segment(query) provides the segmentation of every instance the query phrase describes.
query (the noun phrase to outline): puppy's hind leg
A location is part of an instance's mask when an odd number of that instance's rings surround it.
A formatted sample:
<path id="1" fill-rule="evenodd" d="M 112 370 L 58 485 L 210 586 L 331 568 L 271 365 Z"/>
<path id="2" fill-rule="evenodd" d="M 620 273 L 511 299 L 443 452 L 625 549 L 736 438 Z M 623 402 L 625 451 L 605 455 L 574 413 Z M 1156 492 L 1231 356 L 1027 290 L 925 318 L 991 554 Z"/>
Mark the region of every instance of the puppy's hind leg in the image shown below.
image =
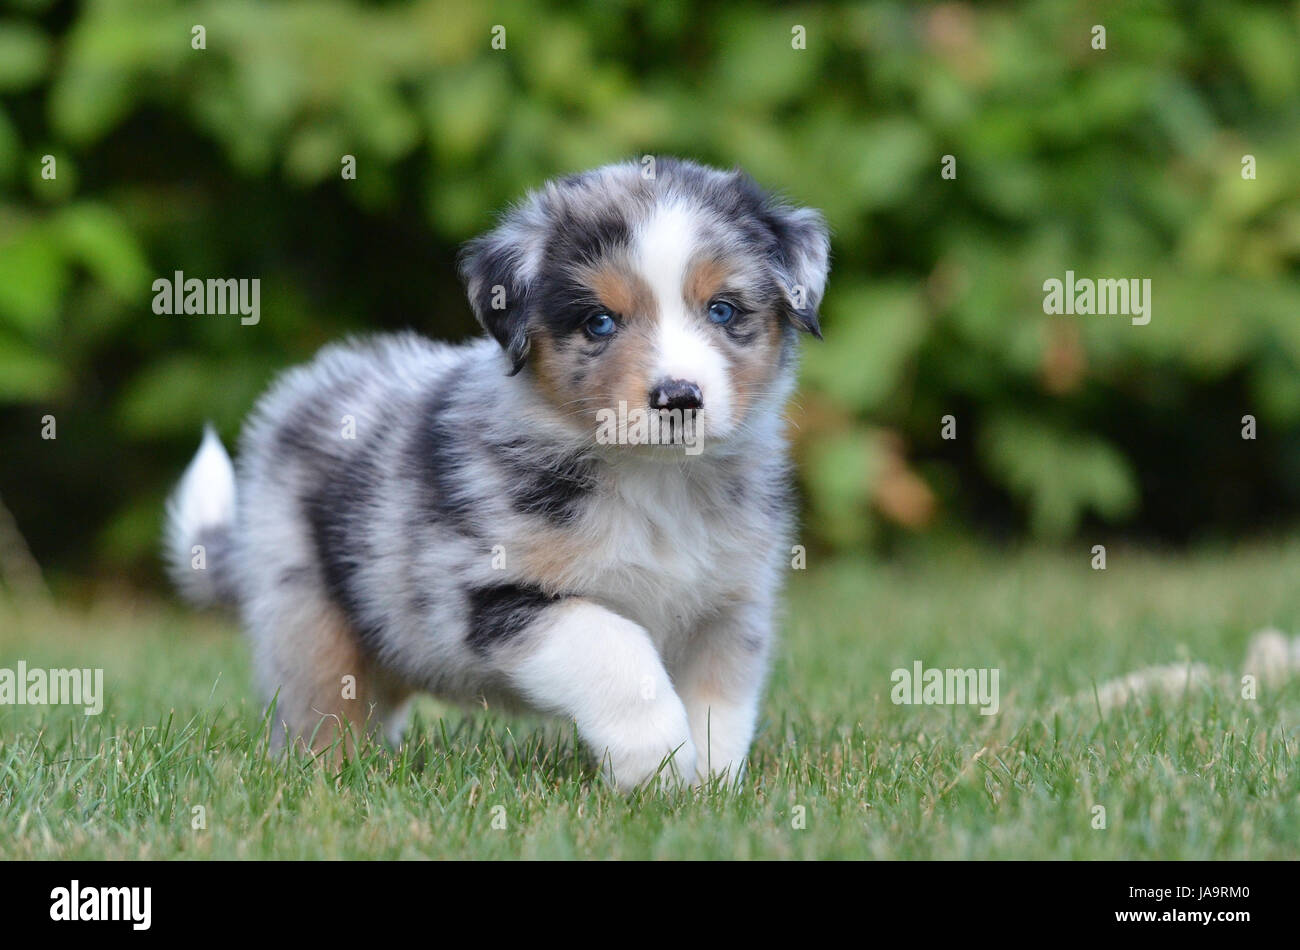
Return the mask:
<path id="1" fill-rule="evenodd" d="M 267 700 L 277 698 L 271 734 L 277 748 L 291 740 L 317 753 L 333 749 L 336 760 L 355 751 L 355 742 L 377 735 L 393 736 L 410 689 L 379 669 L 364 652 L 358 636 L 337 606 L 325 599 L 288 591 L 272 609 L 263 609 L 251 624 L 256 645 L 255 658 L 259 680 Z"/>

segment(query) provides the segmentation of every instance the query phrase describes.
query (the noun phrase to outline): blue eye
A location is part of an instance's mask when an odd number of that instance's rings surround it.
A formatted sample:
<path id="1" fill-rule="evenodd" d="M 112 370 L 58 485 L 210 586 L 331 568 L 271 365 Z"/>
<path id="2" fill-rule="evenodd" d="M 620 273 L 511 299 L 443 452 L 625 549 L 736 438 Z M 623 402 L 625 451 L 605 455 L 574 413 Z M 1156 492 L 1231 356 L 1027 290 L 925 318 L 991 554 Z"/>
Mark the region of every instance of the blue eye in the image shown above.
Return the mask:
<path id="1" fill-rule="evenodd" d="M 711 303 L 709 307 L 708 314 L 711 321 L 716 324 L 724 325 L 730 322 L 735 315 L 736 309 L 733 305 L 725 301 L 718 300 Z"/>
<path id="2" fill-rule="evenodd" d="M 608 337 L 616 331 L 616 324 L 610 313 L 600 312 L 589 317 L 585 325 L 587 332 L 595 337 Z"/>

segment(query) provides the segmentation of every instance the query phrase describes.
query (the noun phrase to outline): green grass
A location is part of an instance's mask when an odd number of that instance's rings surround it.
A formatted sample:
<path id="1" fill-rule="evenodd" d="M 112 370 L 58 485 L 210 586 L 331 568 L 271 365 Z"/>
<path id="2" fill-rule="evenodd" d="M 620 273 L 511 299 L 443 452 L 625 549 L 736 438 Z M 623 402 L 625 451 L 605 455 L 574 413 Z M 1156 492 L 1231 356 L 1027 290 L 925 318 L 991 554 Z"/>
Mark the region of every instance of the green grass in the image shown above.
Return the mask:
<path id="1" fill-rule="evenodd" d="M 396 752 L 374 749 L 339 769 L 267 754 L 245 646 L 229 623 L 149 602 L 103 602 L 84 610 L 0 607 L 0 665 L 104 667 L 108 701 L 98 718 L 70 708 L 0 706 L 0 858 L 1294 858 L 1300 855 L 1300 775 L 1296 767 L 1300 682 L 1243 701 L 1238 690 L 1199 688 L 1173 699 L 1153 697 L 1103 714 L 1090 697 L 1093 684 L 1142 666 L 1189 658 L 1239 672 L 1248 636 L 1263 626 L 1300 630 L 1300 543 L 1164 557 L 1112 550 L 1105 573 L 1089 569 L 1089 553 L 967 551 L 882 565 L 820 564 L 791 578 L 784 629 L 746 787 L 621 796 L 604 786 L 564 725 L 422 704 L 408 743 Z M 918 660 L 937 667 L 1000 668 L 1002 712 L 988 718 L 969 707 L 900 707 L 889 702 L 890 672 Z M 1107 810 L 1107 828 L 1092 828 L 1094 804 Z M 195 806 L 206 811 L 206 829 L 191 828 Z M 807 827 L 791 826 L 800 805 Z"/>

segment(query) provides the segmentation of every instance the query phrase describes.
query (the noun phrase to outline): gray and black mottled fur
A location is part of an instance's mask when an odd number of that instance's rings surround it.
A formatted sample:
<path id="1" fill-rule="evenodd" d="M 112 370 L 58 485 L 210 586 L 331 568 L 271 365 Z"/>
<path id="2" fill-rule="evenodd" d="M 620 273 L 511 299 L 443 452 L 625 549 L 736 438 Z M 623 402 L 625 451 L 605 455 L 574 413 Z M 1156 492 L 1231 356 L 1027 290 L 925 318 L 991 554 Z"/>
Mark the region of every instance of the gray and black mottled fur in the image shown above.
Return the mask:
<path id="1" fill-rule="evenodd" d="M 277 694 L 280 737 L 328 736 L 342 720 L 399 734 L 405 697 L 420 689 L 453 700 L 500 702 L 570 717 L 616 783 L 629 788 L 657 774 L 685 779 L 741 770 L 754 728 L 792 525 L 782 411 L 793 384 L 797 330 L 820 334 L 817 312 L 827 273 L 827 236 L 819 215 L 774 201 L 743 175 L 660 158 L 648 179 L 640 162 L 609 166 L 545 185 L 467 247 L 461 263 L 472 307 L 490 336 L 458 347 L 407 334 L 336 344 L 281 377 L 255 407 L 242 435 L 235 469 L 210 432 L 169 506 L 168 556 L 174 580 L 194 601 L 233 603 L 251 637 L 263 697 Z M 679 445 L 612 444 L 595 437 L 595 414 L 619 404 L 645 410 L 668 379 L 701 399 L 680 438 L 694 432 L 703 450 L 688 456 Z"/>

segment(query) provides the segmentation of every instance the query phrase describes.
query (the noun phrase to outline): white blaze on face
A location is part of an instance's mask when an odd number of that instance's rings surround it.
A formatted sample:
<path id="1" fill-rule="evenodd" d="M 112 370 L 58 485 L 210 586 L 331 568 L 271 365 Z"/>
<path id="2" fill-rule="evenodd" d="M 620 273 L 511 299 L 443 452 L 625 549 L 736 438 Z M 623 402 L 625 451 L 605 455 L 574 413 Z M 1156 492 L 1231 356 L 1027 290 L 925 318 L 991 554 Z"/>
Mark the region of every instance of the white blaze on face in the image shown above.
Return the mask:
<path id="1" fill-rule="evenodd" d="M 654 294 L 657 310 L 658 326 L 650 376 L 652 386 L 661 380 L 682 380 L 695 383 L 702 393 L 703 408 L 699 415 L 700 421 L 711 435 L 722 436 L 732 427 L 732 397 L 727 362 L 714 337 L 720 330 L 708 323 L 706 314 L 691 313 L 684 292 L 688 266 L 698 242 L 700 220 L 690 209 L 679 204 L 658 206 L 638 229 L 634 245 L 636 267 Z"/>

